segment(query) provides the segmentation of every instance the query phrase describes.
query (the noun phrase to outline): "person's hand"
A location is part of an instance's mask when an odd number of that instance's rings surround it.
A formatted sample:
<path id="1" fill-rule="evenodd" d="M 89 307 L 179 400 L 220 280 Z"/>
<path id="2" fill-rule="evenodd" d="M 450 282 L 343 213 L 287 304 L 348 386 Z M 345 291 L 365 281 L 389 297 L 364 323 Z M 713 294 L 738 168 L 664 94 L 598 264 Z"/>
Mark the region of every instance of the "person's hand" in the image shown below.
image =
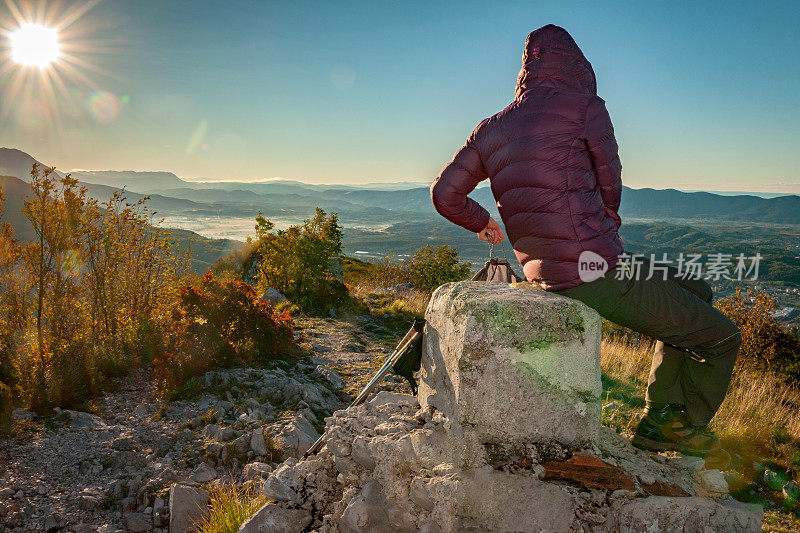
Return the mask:
<path id="1" fill-rule="evenodd" d="M 479 239 L 494 244 L 500 244 L 504 239 L 504 235 L 502 230 L 497 222 L 490 218 L 485 228 L 477 234 Z"/>

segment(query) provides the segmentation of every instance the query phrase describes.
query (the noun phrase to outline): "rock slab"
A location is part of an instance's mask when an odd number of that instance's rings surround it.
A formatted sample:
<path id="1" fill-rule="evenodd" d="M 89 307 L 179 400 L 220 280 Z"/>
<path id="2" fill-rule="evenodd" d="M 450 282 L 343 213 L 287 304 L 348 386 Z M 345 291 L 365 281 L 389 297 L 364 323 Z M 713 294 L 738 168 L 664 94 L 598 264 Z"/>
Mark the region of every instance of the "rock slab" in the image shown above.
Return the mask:
<path id="1" fill-rule="evenodd" d="M 196 523 L 202 520 L 203 516 L 207 509 L 209 502 L 209 494 L 205 491 L 199 488 L 174 483 L 170 489 L 170 500 L 169 504 L 170 516 L 169 529 L 170 533 L 189 533 L 196 530 Z"/>
<path id="2" fill-rule="evenodd" d="M 757 532 L 761 530 L 764 509 L 757 505 L 744 504 L 734 501 L 717 502 L 701 498 L 652 497 L 635 499 L 613 506 L 611 515 L 613 522 L 613 530 L 625 533 L 642 532 L 695 532 L 699 533 L 710 532 Z"/>
<path id="3" fill-rule="evenodd" d="M 267 503 L 258 512 L 240 526 L 239 533 L 301 533 L 311 523 L 311 516 L 309 512 L 301 509 L 285 509 L 273 503 Z"/>
<path id="4" fill-rule="evenodd" d="M 551 293 L 496 284 L 466 281 L 446 284 L 435 290 L 426 312 L 426 329 L 419 396 L 421 406 L 438 409 L 454 423 L 476 432 L 482 442 L 523 443 L 557 442 L 575 448 L 597 442 L 601 420 L 600 338 L 601 322 L 598 313 L 579 301 Z"/>

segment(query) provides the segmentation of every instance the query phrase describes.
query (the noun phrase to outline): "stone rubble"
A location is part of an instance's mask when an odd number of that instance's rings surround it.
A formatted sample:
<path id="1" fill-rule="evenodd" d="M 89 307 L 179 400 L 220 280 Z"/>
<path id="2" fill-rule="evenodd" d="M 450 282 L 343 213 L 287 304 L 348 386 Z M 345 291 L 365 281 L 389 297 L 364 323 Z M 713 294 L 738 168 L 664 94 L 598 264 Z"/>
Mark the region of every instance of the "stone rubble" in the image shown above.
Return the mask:
<path id="1" fill-rule="evenodd" d="M 713 478 L 719 470 L 699 470 L 697 476 L 679 467 L 652 459 L 650 454 L 633 448 L 627 440 L 608 428 L 601 429 L 596 447 L 572 451 L 555 445 L 500 448 L 485 445 L 481 459 L 474 459 L 469 468 L 460 468 L 457 463 L 463 455 L 463 436 L 453 431 L 453 423 L 439 411 L 419 407 L 414 397 L 382 392 L 364 405 L 336 413 L 326 421 L 329 439 L 321 452 L 303 461 L 288 459 L 265 480 L 261 491 L 275 502 L 250 520 L 247 531 L 276 531 L 256 528 L 264 521 L 277 520 L 282 510 L 290 510 L 310 523 L 309 530 L 322 532 L 381 531 L 527 531 L 534 522 L 542 531 L 645 531 L 660 523 L 663 531 L 665 517 L 687 531 L 760 531 L 761 507 L 741 504 L 720 492 L 714 500 L 699 483 L 708 471 Z M 589 464 L 622 465 L 625 488 L 611 483 L 604 487 L 582 481 L 579 472 L 573 479 L 549 477 L 547 468 L 575 457 L 593 457 Z M 593 469 L 584 472 L 597 475 Z"/>
<path id="2" fill-rule="evenodd" d="M 546 513 L 543 530 L 586 531 L 666 529 L 665 524 L 688 524 L 685 531 L 752 531 L 760 521 L 758 512 L 719 493 L 709 500 L 711 481 L 723 488 L 718 476 L 703 469 L 703 461 L 695 458 L 652 456 L 635 449 L 611 429 L 600 428 L 595 436 L 566 444 L 483 440 L 464 430 L 454 411 L 449 416 L 432 404 L 421 407 L 415 397 L 385 391 L 408 390 L 402 380 L 389 377 L 369 403 L 354 409 L 340 410 L 371 376 L 386 354 L 383 326 L 368 316 L 353 320 L 305 319 L 303 335 L 316 355 L 289 365 L 278 364 L 266 369 L 215 370 L 203 376 L 201 396 L 191 401 L 157 402 L 147 371 L 139 371 L 122 380 L 118 389 L 100 398 L 98 414 L 56 409 L 53 417 L 42 418 L 21 409 L 14 412 L 15 421 L 36 427 L 0 444 L 0 530 L 12 532 L 45 531 L 98 532 L 151 531 L 155 533 L 187 530 L 193 513 L 206 505 L 205 484 L 254 482 L 273 502 L 265 506 L 242 527 L 242 531 L 348 531 L 383 530 L 436 532 L 469 529 L 476 531 L 511 531 Z M 318 436 L 325 422 L 331 435 L 321 453 L 302 461 L 297 459 Z M 576 396 L 595 417 L 592 383 Z M 616 491 L 592 487 L 600 462 L 607 482 L 616 484 Z M 797 486 L 788 486 L 786 492 L 794 495 Z"/>
<path id="3" fill-rule="evenodd" d="M 170 490 L 175 484 L 197 490 L 207 483 L 236 483 L 267 478 L 274 467 L 286 457 L 301 455 L 319 434 L 324 418 L 349 401 L 339 388 L 344 381 L 331 360 L 347 361 L 352 355 L 343 348 L 356 336 L 366 343 L 370 353 L 355 357 L 375 357 L 374 353 L 386 353 L 381 343 L 358 325 L 314 320 L 309 325 L 310 332 L 330 331 L 329 337 L 313 335 L 327 358 L 308 357 L 289 364 L 277 363 L 265 369 L 229 369 L 212 371 L 201 377 L 203 388 L 197 400 L 162 403 L 155 398 L 148 371 L 138 371 L 121 380 L 119 388 L 99 398 L 97 414 L 57 408 L 51 417 L 42 417 L 18 408 L 12 417 L 27 426 L 20 435 L 0 442 L 0 531 L 18 533 L 37 531 L 107 532 L 136 531 L 168 532 L 172 518 Z M 373 372 L 365 367 L 362 380 Z"/>

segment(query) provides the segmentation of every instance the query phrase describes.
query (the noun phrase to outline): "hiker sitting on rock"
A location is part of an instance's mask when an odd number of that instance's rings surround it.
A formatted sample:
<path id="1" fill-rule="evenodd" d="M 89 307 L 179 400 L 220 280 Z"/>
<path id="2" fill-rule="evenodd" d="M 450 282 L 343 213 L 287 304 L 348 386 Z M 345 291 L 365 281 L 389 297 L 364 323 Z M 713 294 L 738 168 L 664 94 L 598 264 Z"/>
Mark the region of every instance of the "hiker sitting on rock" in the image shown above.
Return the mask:
<path id="1" fill-rule="evenodd" d="M 622 275 L 619 255 L 624 252 L 620 235 L 621 166 L 612 124 L 603 99 L 596 95 L 596 81 L 592 67 L 567 31 L 552 24 L 533 31 L 527 38 L 514 101 L 502 111 L 480 123 L 430 188 L 435 209 L 450 221 L 478 234 L 480 239 L 498 243 L 505 239 L 500 227 L 483 207 L 467 196 L 482 180 L 489 178 L 499 212 L 526 278 L 544 288 L 582 301 L 611 321 L 657 339 L 647 390 L 645 414 L 637 428 L 632 444 L 651 451 L 674 450 L 703 457 L 720 449 L 720 440 L 706 428 L 725 397 L 741 340 L 737 326 L 711 305 L 712 289 L 702 280 L 682 279 L 673 268 L 668 275 L 638 276 Z M 584 282 L 579 272 L 579 258 L 585 252 L 605 261 L 610 271 L 602 277 Z"/>

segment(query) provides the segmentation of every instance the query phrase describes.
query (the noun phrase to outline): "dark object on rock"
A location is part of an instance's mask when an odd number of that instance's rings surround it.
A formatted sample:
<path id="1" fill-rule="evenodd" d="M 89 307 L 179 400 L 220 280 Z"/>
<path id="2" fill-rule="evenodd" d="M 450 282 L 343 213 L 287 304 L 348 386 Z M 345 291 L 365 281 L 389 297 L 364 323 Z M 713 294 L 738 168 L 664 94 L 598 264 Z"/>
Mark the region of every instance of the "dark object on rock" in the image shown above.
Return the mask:
<path id="1" fill-rule="evenodd" d="M 665 483 L 660 481 L 656 481 L 650 485 L 642 483 L 642 488 L 648 495 L 658 496 L 683 497 L 691 495 L 678 485 L 673 483 Z"/>
<path id="2" fill-rule="evenodd" d="M 556 479 L 576 482 L 587 488 L 595 488 L 609 490 L 621 490 L 635 491 L 635 486 L 632 478 L 619 467 L 610 465 L 595 456 L 576 454 L 566 461 L 560 462 L 547 462 L 543 464 L 545 471 L 544 479 Z"/>
<path id="3" fill-rule="evenodd" d="M 410 331 L 418 332 L 419 336 L 412 340 L 409 347 L 405 353 L 396 361 L 392 367 L 393 372 L 399 376 L 404 377 L 409 383 L 412 390 L 412 394 L 416 396 L 418 391 L 418 385 L 416 380 L 414 374 L 420 370 L 421 365 L 423 342 L 423 330 L 425 323 L 425 319 L 415 319 L 414 323 Z"/>
<path id="4" fill-rule="evenodd" d="M 483 268 L 474 275 L 471 281 L 497 282 L 514 283 L 525 280 L 517 275 L 514 271 L 507 259 L 500 259 L 492 256 L 485 264 Z"/>

